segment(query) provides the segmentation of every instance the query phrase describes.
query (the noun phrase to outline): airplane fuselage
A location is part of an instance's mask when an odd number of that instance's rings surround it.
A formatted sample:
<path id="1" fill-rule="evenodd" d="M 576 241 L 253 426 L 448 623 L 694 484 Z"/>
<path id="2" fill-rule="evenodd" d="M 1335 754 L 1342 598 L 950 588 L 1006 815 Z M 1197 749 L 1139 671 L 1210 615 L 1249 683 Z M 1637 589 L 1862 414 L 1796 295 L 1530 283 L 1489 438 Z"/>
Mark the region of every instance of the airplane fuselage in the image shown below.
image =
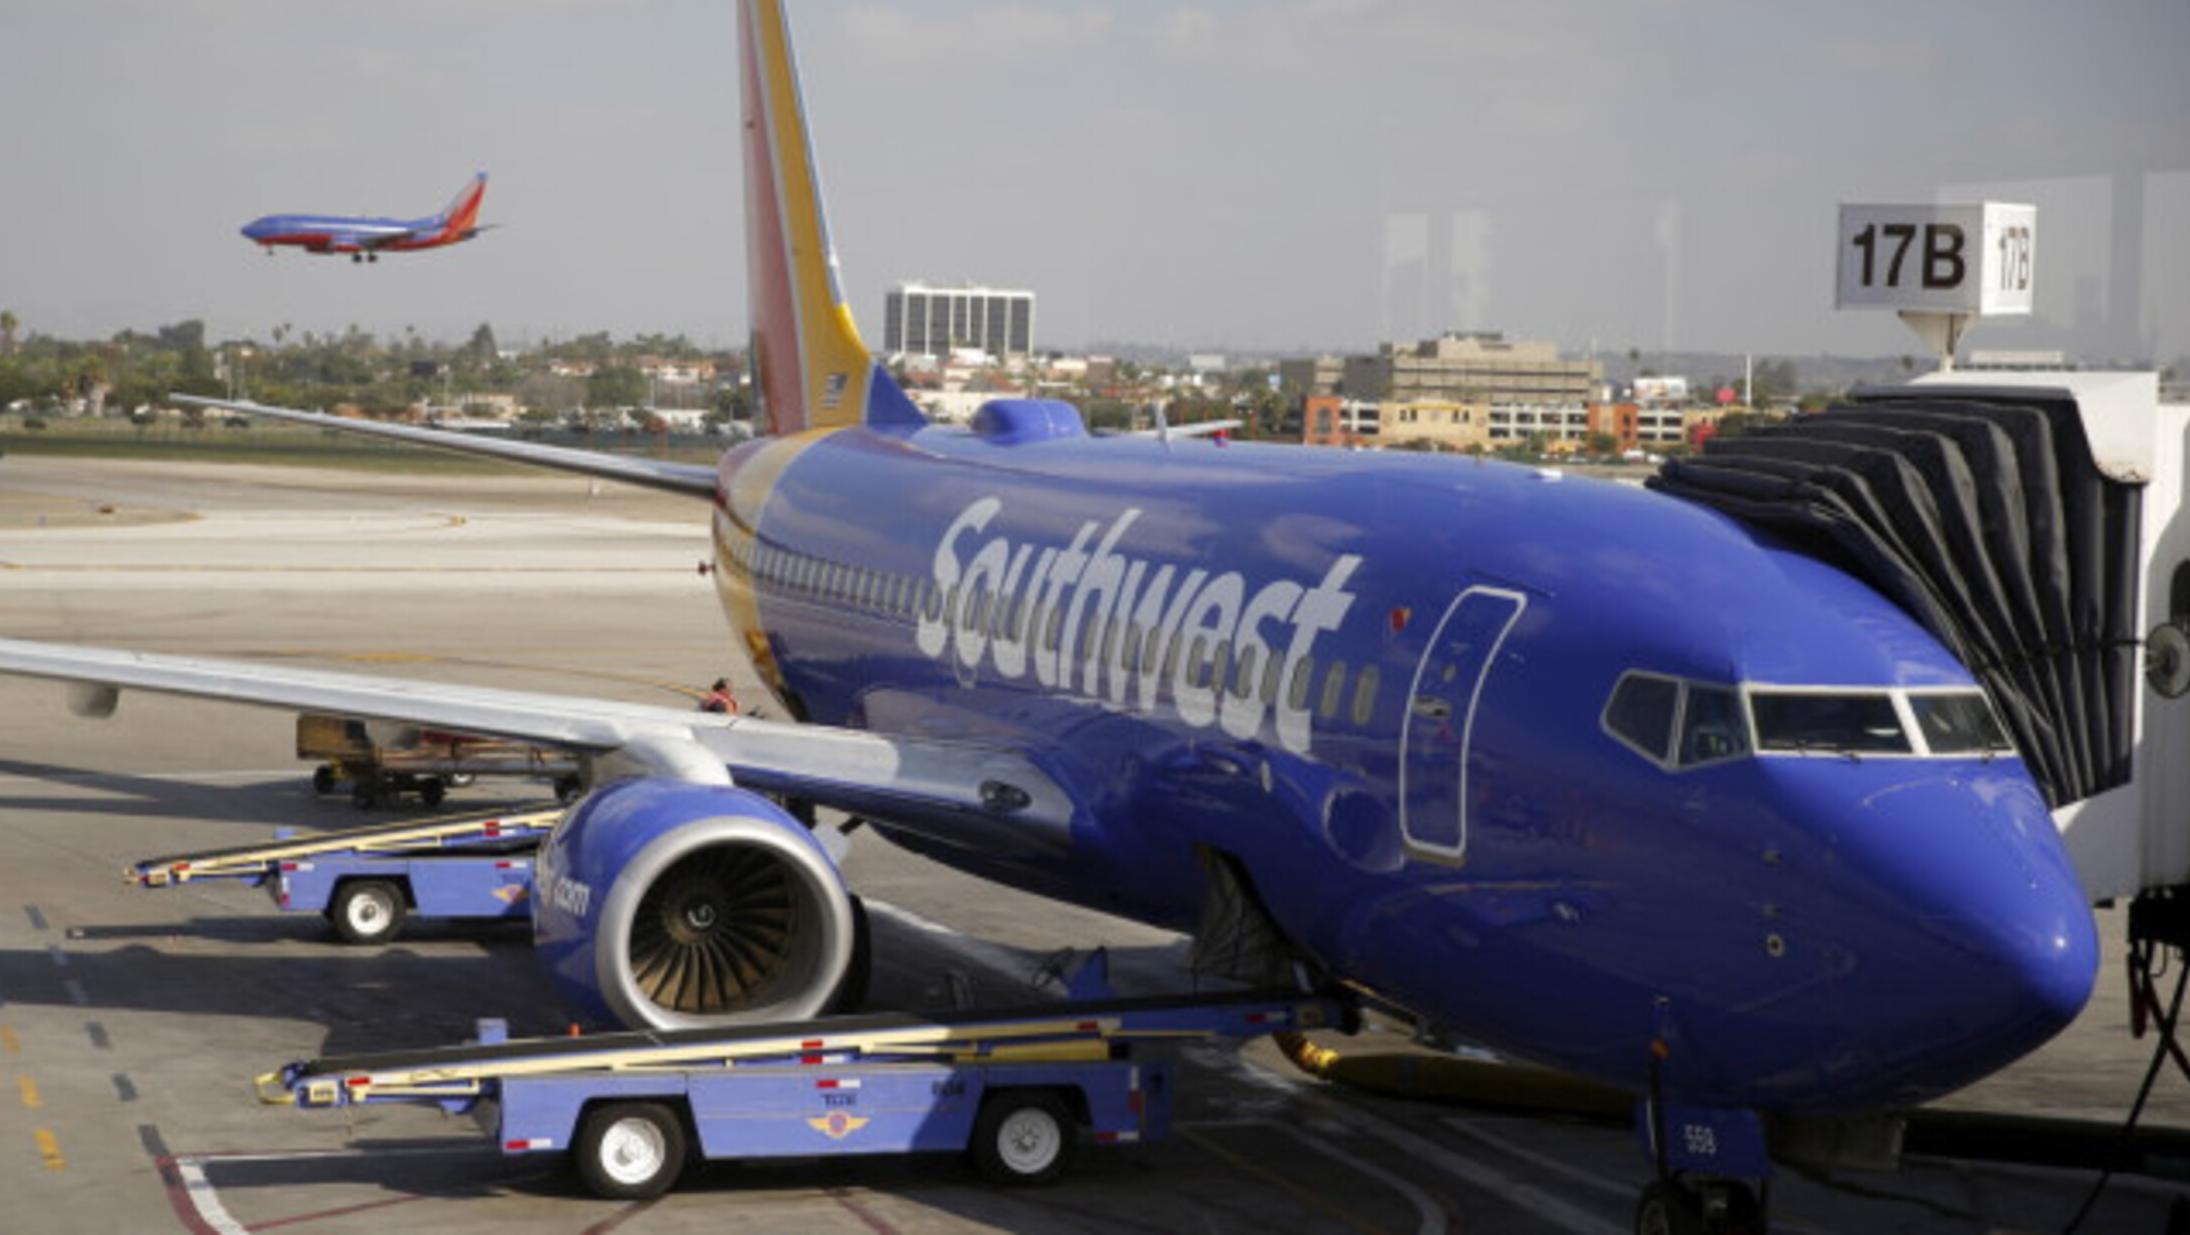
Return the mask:
<path id="1" fill-rule="evenodd" d="M 469 234 L 452 236 L 418 233 L 434 231 L 439 225 L 433 217 L 409 220 L 369 217 L 309 215 L 267 215 L 242 227 L 241 234 L 263 247 L 296 246 L 313 253 L 341 253 L 410 251 L 439 247 L 472 238 Z"/>
<path id="2" fill-rule="evenodd" d="M 896 841 L 976 874 L 1156 924 L 1190 928 L 1203 899 L 1210 850 L 1237 858 L 1280 928 L 1319 962 L 1459 1035 L 1572 1071 L 1639 1088 L 1653 1040 L 1668 1046 L 1667 1085 L 1687 1100 L 1825 1111 L 1918 1101 L 1991 1072 L 2052 1034 L 2087 997 L 2097 960 L 2093 923 L 2040 794 L 2012 753 L 1868 755 L 1760 750 L 1741 716 L 1696 757 L 1647 757 L 1606 727 L 1608 701 L 1625 674 L 1689 681 L 1697 705 L 1771 686 L 1899 701 L 1975 691 L 1971 675 L 1909 618 L 1859 581 L 1706 510 L 1646 491 L 1498 464 L 1239 444 L 1090 437 L 1037 416 L 989 432 L 847 428 L 749 444 L 725 457 L 714 524 L 723 602 L 765 682 L 804 720 L 1005 745 L 1033 754 L 1086 805 L 1065 845 L 1043 836 L 979 844 L 878 823 Z"/>

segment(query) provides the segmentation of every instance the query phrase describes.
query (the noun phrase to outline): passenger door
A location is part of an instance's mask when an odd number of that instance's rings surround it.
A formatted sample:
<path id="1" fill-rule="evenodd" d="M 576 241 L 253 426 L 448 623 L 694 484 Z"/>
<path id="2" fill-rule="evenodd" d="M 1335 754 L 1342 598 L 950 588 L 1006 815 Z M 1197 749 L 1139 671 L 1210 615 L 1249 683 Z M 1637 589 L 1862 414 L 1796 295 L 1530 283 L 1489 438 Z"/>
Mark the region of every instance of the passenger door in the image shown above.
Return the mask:
<path id="1" fill-rule="evenodd" d="M 1503 643 L 1527 605 L 1524 594 L 1500 588 L 1471 587 L 1454 600 L 1436 626 L 1413 677 L 1402 722 L 1398 788 L 1400 824 L 1410 856 L 1456 864 L 1461 861 L 1467 844 L 1467 785 L 1469 744 L 1483 685 Z"/>

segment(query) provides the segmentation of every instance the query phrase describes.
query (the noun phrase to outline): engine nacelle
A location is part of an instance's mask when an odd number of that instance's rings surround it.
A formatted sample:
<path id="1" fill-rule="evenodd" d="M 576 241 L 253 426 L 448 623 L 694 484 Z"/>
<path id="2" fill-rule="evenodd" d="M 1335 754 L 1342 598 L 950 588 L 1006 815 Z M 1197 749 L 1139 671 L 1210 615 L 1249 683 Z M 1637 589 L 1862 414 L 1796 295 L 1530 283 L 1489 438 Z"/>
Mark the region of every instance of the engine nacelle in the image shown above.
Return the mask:
<path id="1" fill-rule="evenodd" d="M 686 1028 L 812 1017 L 823 1012 L 851 963 L 856 925 L 850 896 L 833 862 L 806 828 L 759 794 L 737 788 L 643 779 L 618 782 L 589 794 L 557 827 L 538 853 L 533 910 L 536 949 L 563 997 L 579 1015 L 639 1028 Z"/>

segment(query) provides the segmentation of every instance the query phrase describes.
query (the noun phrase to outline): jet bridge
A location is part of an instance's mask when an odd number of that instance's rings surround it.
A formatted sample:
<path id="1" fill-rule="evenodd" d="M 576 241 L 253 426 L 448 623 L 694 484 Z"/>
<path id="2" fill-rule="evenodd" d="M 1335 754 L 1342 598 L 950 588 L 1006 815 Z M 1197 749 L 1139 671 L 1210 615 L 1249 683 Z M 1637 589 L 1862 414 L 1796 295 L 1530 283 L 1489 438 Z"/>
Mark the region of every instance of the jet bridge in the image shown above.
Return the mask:
<path id="1" fill-rule="evenodd" d="M 2152 373 L 2039 373 L 1933 374 L 1908 385 L 1859 389 L 1844 406 L 1708 444 L 1698 457 L 1668 461 L 1651 487 L 1714 507 L 1853 572 L 1899 603 L 1956 654 L 1979 679 L 2051 806 L 2089 895 L 2096 903 L 2190 886 L 2190 661 L 2190 513 L 2182 509 L 2190 457 L 2190 406 L 2160 404 Z"/>

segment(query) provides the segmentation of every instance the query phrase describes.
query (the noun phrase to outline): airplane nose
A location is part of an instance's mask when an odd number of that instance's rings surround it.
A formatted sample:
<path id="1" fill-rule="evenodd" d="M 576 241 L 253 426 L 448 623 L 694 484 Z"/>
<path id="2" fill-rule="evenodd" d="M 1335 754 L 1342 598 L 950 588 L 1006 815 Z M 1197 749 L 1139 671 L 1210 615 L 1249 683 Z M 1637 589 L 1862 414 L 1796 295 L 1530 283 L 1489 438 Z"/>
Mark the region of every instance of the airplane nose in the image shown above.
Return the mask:
<path id="1" fill-rule="evenodd" d="M 1876 907 L 1884 915 L 1902 914 L 1900 938 L 1871 956 L 1871 977 L 1887 981 L 1866 987 L 1861 969 L 1850 975 L 1853 1017 L 1872 1021 L 1869 1034 L 1881 1055 L 1902 1054 L 1907 1085 L 1937 1091 L 1968 1083 L 2012 1062 L 2055 1036 L 2081 1013 L 2094 987 L 2100 956 L 2096 925 L 2081 884 L 2036 789 L 2017 768 L 1913 780 L 1875 798 L 1852 848 L 1889 899 Z M 1859 1006 L 1863 997 L 1888 996 L 1871 1007 Z"/>
<path id="2" fill-rule="evenodd" d="M 1801 1092 L 1785 1095 L 1790 1105 L 1855 1110 L 1920 1103 L 1988 1076 L 2048 1041 L 2081 1013 L 2093 989 L 2099 962 L 2097 931 L 2085 894 L 2038 790 L 2017 762 L 1978 767 L 1913 760 L 1853 764 L 1839 759 L 1767 760 L 1762 769 L 1802 805 L 1816 849 L 1788 857 L 1783 955 L 1817 982 L 1789 993 L 1789 1008 L 1801 1004 L 1804 1032 L 1784 1036 L 1780 1075 L 1802 1075 Z"/>

